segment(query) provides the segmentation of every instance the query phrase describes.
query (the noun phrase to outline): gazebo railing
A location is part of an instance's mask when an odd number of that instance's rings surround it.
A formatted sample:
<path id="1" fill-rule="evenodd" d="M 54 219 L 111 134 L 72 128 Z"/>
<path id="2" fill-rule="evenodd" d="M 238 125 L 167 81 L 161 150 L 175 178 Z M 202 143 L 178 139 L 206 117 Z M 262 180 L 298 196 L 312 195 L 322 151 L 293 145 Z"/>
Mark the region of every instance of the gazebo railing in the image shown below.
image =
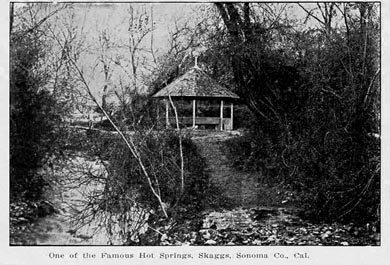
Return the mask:
<path id="1" fill-rule="evenodd" d="M 195 120 L 195 126 L 204 125 L 215 125 L 215 129 L 218 130 L 221 128 L 221 118 L 219 117 L 196 117 Z M 193 126 L 193 117 L 180 117 L 178 118 L 180 126 L 189 126 L 189 127 Z M 223 118 L 222 121 L 224 130 L 232 130 L 231 125 L 231 119 L 229 118 Z M 169 122 L 173 127 L 176 123 L 176 119 L 173 117 L 169 117 Z M 165 123 L 166 122 L 166 118 L 161 118 L 161 122 Z"/>

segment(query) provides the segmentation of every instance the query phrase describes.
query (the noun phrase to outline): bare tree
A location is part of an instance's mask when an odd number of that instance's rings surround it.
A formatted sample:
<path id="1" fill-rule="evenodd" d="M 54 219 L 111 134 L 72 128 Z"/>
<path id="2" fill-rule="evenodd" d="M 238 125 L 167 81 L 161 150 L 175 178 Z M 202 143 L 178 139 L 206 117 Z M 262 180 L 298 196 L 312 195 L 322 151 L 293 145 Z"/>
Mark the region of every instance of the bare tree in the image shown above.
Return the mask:
<path id="1" fill-rule="evenodd" d="M 94 93 L 97 89 L 93 89 L 86 76 L 79 60 L 81 51 L 77 49 L 77 46 L 71 46 L 74 42 L 70 35 L 63 34 L 62 39 L 52 30 L 52 37 L 63 52 L 67 61 L 71 66 L 79 81 L 80 87 L 88 97 L 100 110 L 112 126 L 117 134 L 121 139 L 132 155 L 141 171 L 146 181 L 151 192 L 160 205 L 161 212 L 165 218 L 168 218 L 168 210 L 169 204 L 165 202 L 159 184 L 156 178 L 156 172 L 150 171 L 141 153 L 145 140 L 136 143 L 133 138 L 132 133 L 126 132 L 121 129 L 122 125 L 122 121 L 114 121 L 110 113 L 108 113 L 104 106 L 104 97 L 108 89 L 105 83 L 103 87 L 103 99 L 101 103 Z M 132 70 L 133 88 L 138 86 L 136 79 L 139 63 L 137 58 L 137 54 L 141 49 L 139 46 L 144 38 L 150 31 L 147 27 L 148 17 L 143 13 L 136 17 L 134 9 L 130 8 L 129 19 L 130 27 L 128 51 Z M 118 65 L 114 61 L 116 57 L 114 53 L 118 51 L 111 41 L 108 32 L 104 31 L 99 36 L 99 50 L 97 54 L 97 62 L 101 65 L 103 69 L 102 73 L 105 81 L 109 81 L 114 65 Z M 180 180 L 180 192 L 177 197 L 179 198 L 183 193 L 185 184 L 184 175 L 184 163 L 181 134 L 179 132 L 179 140 L 180 164 L 179 171 L 181 175 Z M 152 126 L 143 137 L 145 139 L 148 135 L 152 133 L 153 128 Z"/>

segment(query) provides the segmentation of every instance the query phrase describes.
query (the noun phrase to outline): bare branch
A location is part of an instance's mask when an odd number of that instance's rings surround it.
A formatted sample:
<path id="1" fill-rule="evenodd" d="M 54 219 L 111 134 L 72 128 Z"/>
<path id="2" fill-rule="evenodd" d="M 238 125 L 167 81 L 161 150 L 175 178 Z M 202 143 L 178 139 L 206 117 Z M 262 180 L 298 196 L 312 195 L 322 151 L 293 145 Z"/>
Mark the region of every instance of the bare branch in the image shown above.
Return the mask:
<path id="1" fill-rule="evenodd" d="M 87 93 L 96 106 L 100 109 L 103 114 L 114 128 L 129 149 L 131 153 L 136 160 L 142 171 L 148 183 L 150 189 L 158 201 L 160 205 L 165 218 L 168 218 L 168 215 L 166 211 L 166 204 L 162 200 L 159 194 L 158 194 L 153 186 L 152 182 L 144 164 L 138 151 L 130 135 L 129 140 L 113 121 L 110 116 L 102 106 L 97 100 L 93 94 L 86 80 L 82 71 L 77 64 L 69 54 L 67 57 L 77 72 L 82 82 Z M 63 44 L 57 39 L 58 44 L 63 48 L 64 48 Z"/>
<path id="2" fill-rule="evenodd" d="M 66 8 L 69 5 L 65 4 L 63 5 L 62 5 L 58 8 L 50 13 L 50 14 L 46 16 L 36 23 L 30 28 L 26 30 L 21 34 L 17 36 L 17 39 L 19 39 L 26 35 L 27 34 L 35 31 L 36 30 L 50 18 L 56 14 L 60 11 Z M 30 10 L 31 12 L 31 9 Z"/>
<path id="3" fill-rule="evenodd" d="M 315 19 L 323 25 L 326 25 L 324 21 L 320 20 L 317 16 L 313 15 L 313 11 L 315 10 L 308 11 L 310 10 L 308 10 L 303 6 L 301 5 L 303 4 L 297 3 L 307 14 L 308 16 L 309 18 L 309 16 L 314 18 Z"/>
<path id="4" fill-rule="evenodd" d="M 181 162 L 181 169 L 180 167 L 181 175 L 181 195 L 183 194 L 184 190 L 184 161 L 183 154 L 182 141 L 182 137 L 180 129 L 178 116 L 176 107 L 175 106 L 170 95 L 168 95 L 170 103 L 174 111 L 176 122 L 177 129 L 179 132 L 179 147 Z"/>
<path id="5" fill-rule="evenodd" d="M 371 90 L 374 82 L 378 75 L 379 75 L 380 71 L 380 69 L 378 68 L 370 82 L 369 86 L 368 86 L 366 94 L 363 101 L 363 104 L 365 104 L 367 100 Z"/>

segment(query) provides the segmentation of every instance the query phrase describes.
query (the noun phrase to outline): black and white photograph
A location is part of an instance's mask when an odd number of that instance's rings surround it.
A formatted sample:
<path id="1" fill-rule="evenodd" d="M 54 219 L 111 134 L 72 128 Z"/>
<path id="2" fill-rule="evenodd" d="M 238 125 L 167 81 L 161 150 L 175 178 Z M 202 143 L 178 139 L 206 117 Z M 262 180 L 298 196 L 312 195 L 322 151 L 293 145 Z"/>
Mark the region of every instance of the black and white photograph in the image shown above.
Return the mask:
<path id="1" fill-rule="evenodd" d="M 322 247 L 329 246 L 345 249 L 366 246 L 381 248 L 381 224 L 381 2 L 59 2 L 9 2 L 9 100 L 9 174 L 3 178 L 9 178 L 9 234 L 8 245 L 14 249 L 30 246 L 104 246 L 183 247 L 202 246 L 206 251 L 186 258 L 211 259 L 268 259 L 264 246 Z M 115 247 L 99 254 L 101 259 L 115 258 Z M 226 250 L 225 255 L 208 252 L 218 247 Z M 308 258 L 302 253 L 289 258 Z M 239 251 L 230 251 L 233 247 L 241 247 Z"/>

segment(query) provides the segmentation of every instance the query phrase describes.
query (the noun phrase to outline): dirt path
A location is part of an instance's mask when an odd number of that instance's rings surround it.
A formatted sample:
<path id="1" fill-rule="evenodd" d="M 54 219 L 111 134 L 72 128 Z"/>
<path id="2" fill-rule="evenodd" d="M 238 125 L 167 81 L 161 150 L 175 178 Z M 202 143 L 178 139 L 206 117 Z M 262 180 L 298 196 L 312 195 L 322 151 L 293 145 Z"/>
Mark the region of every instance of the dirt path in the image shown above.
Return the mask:
<path id="1" fill-rule="evenodd" d="M 225 150 L 226 150 L 224 141 L 235 137 L 239 137 L 239 132 L 212 132 L 206 135 L 196 136 L 193 139 L 199 149 L 200 153 L 207 160 L 207 170 L 211 177 L 211 182 L 223 190 L 223 195 L 234 201 L 237 206 L 249 208 L 250 207 L 264 207 L 265 205 L 275 207 L 286 207 L 287 205 L 282 203 L 288 203 L 288 194 L 280 194 L 280 191 L 259 184 L 260 173 L 256 172 L 243 172 L 232 167 Z"/>
<path id="2" fill-rule="evenodd" d="M 259 184 L 259 173 L 255 172 L 243 172 L 232 167 L 226 153 L 225 141 L 239 136 L 239 132 L 213 132 L 209 134 L 192 137 L 201 154 L 206 160 L 207 166 L 206 170 L 210 175 L 212 183 L 222 190 L 222 196 L 226 197 L 236 205 L 233 209 L 221 211 L 207 211 L 203 223 L 203 228 L 208 229 L 214 226 L 217 230 L 227 228 L 242 232 L 253 228 L 254 221 L 252 212 L 268 213 L 262 217 L 262 221 L 269 225 L 271 225 L 291 219 L 297 219 L 297 217 L 291 214 L 291 209 L 287 209 L 287 205 L 283 205 L 286 201 L 284 196 L 278 196 L 277 191 Z"/>

